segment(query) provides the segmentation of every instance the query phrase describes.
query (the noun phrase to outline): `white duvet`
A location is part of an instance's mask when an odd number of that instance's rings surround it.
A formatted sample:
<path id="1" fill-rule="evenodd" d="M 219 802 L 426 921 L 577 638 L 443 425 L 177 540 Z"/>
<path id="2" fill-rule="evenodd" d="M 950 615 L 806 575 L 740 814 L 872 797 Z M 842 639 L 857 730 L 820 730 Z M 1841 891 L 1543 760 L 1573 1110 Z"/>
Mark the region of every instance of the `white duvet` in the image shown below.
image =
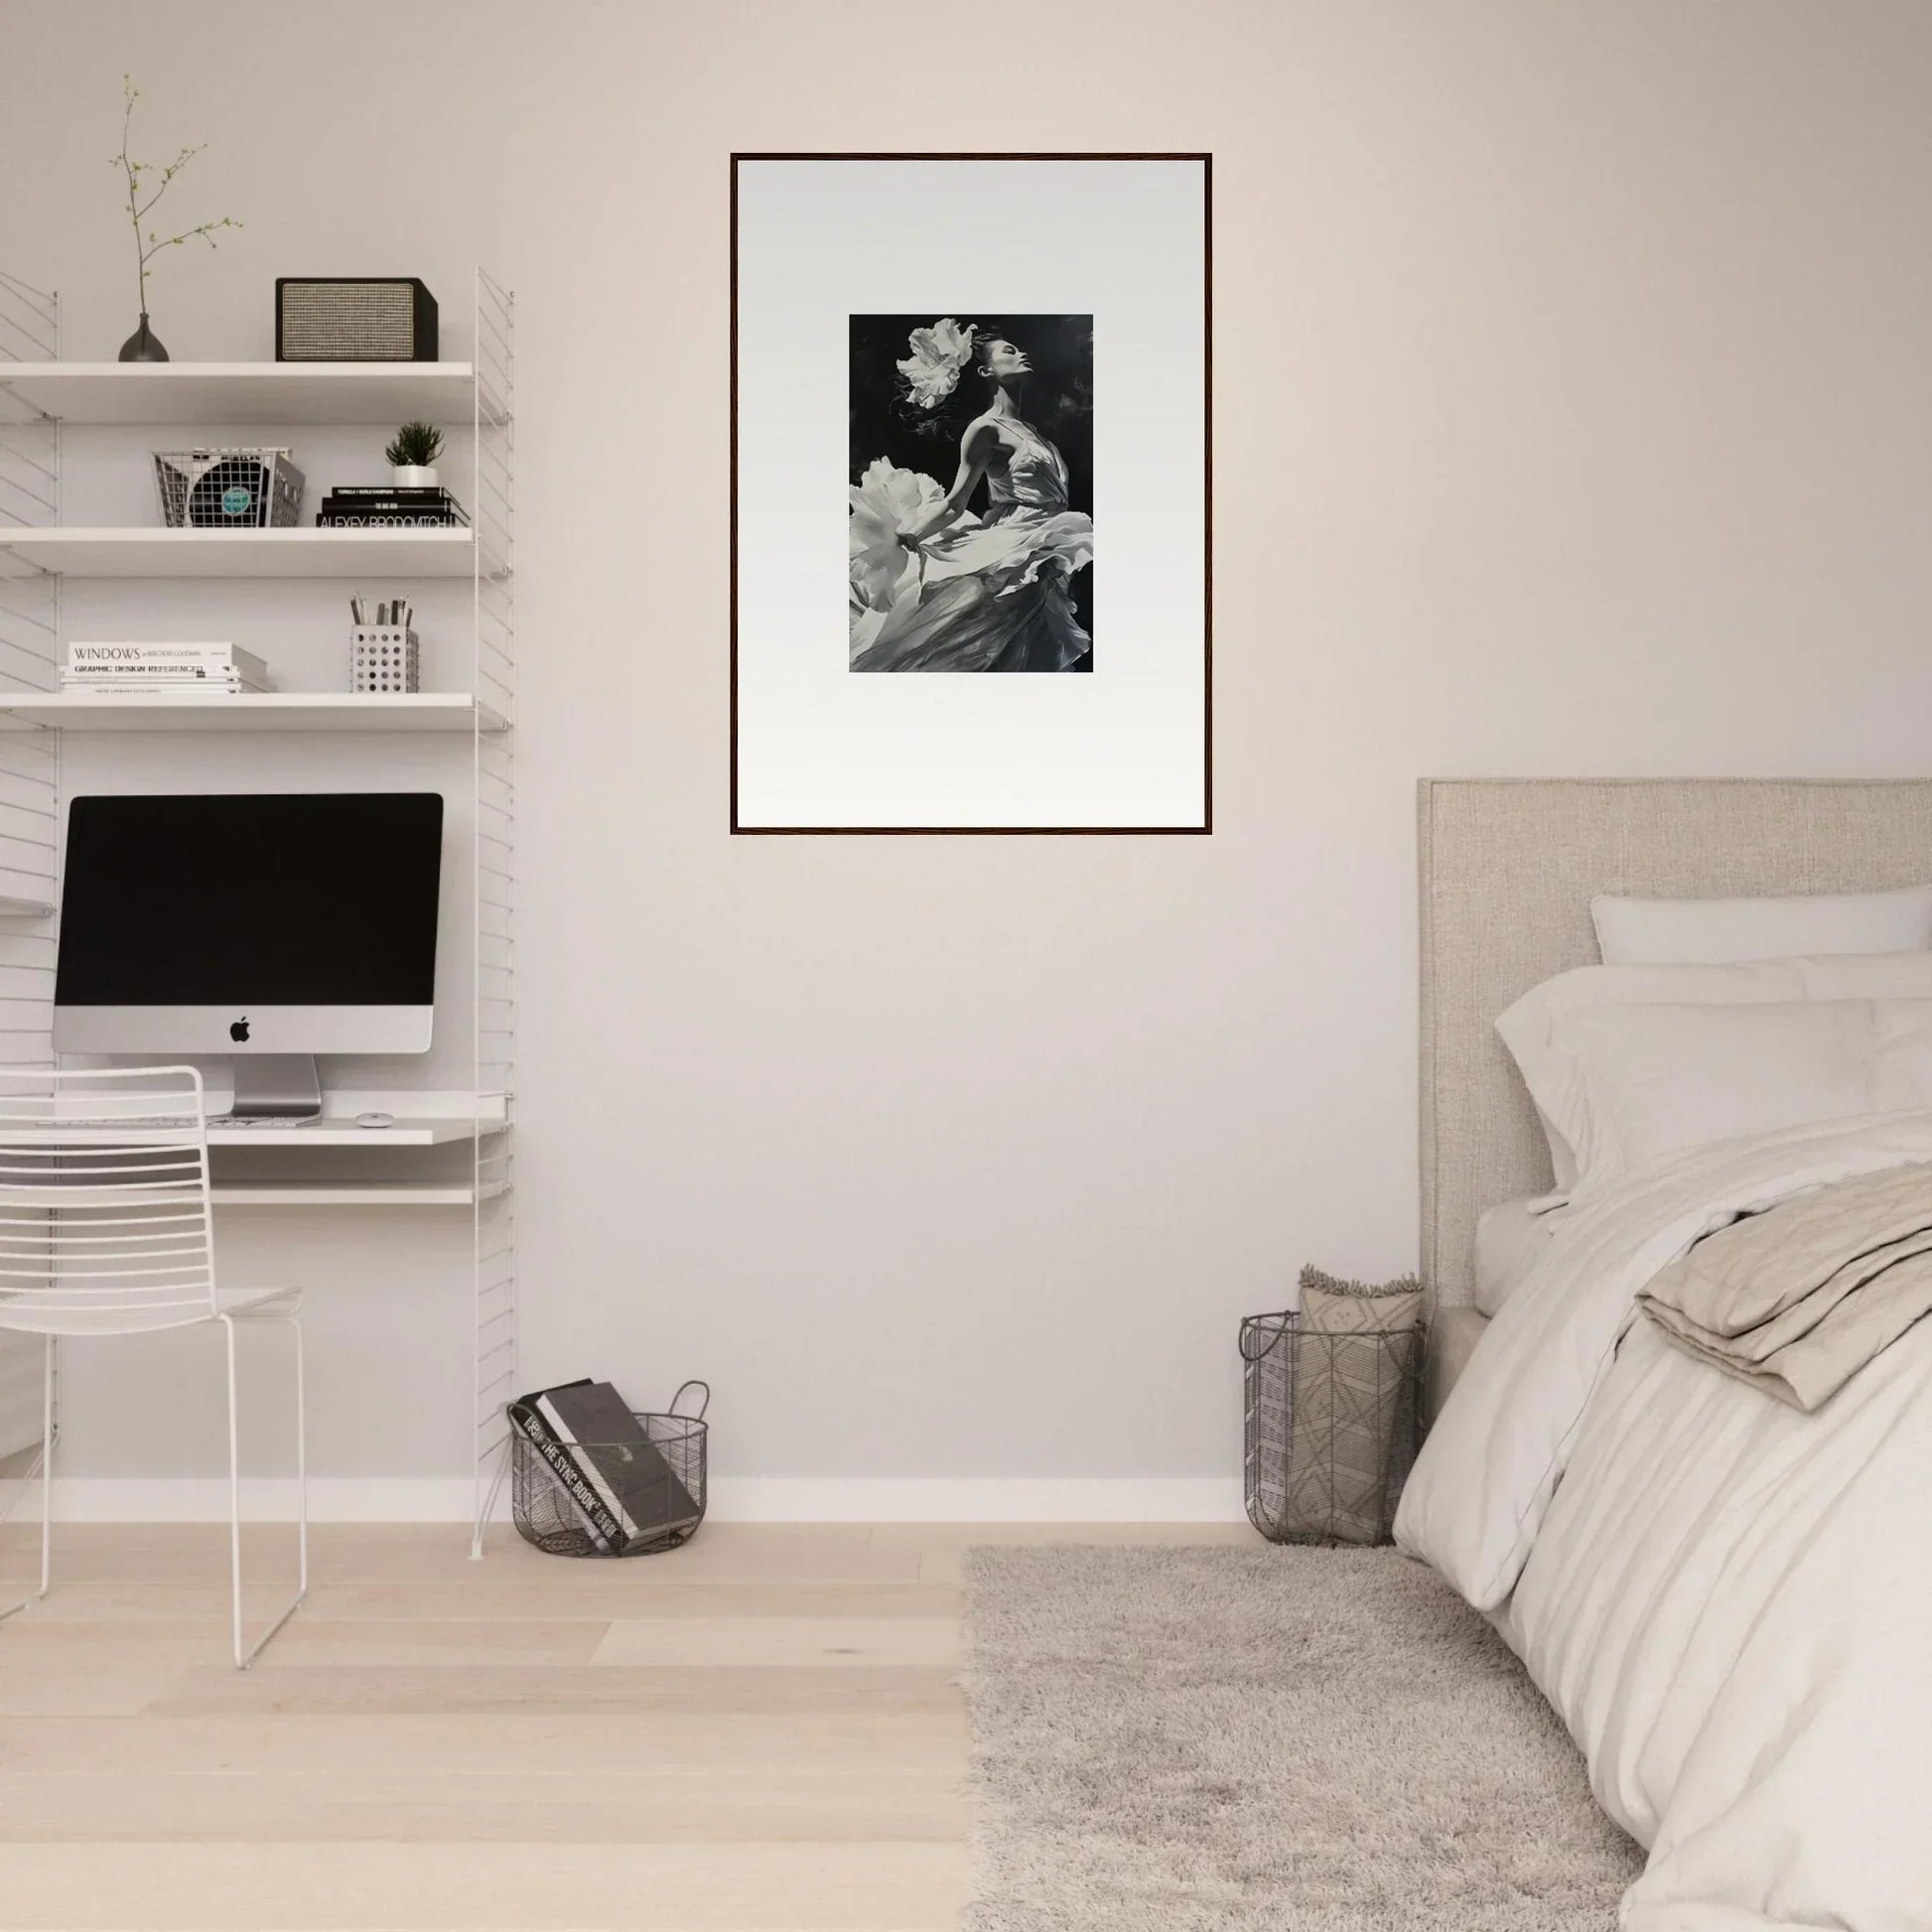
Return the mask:
<path id="1" fill-rule="evenodd" d="M 1811 1186 L 1906 1162 L 1932 1161 L 1932 1117 L 1915 1113 L 1787 1131 L 1683 1153 L 1571 1213 L 1547 1255 L 1497 1314 L 1432 1431 L 1403 1498 L 1395 1534 L 1497 1622 L 1585 1750 L 1599 1801 L 1651 1854 L 1619 1916 L 1627 1932 L 1730 1932 L 1795 1925 L 1847 1932 L 1932 1932 L 1932 1322 L 1921 1323 L 1810 1417 L 1670 1347 L 1632 1309 L 1637 1291 L 1704 1232 Z"/>

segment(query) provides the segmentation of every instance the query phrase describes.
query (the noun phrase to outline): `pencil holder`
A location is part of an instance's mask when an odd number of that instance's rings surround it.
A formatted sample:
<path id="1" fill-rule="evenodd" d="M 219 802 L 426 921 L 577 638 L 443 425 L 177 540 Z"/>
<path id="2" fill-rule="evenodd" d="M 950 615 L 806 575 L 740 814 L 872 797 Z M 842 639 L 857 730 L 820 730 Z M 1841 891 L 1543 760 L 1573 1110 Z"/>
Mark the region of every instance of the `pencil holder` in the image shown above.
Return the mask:
<path id="1" fill-rule="evenodd" d="M 417 693 L 420 688 L 420 653 L 417 632 L 390 626 L 356 626 L 351 627 L 350 691 L 354 693 Z"/>

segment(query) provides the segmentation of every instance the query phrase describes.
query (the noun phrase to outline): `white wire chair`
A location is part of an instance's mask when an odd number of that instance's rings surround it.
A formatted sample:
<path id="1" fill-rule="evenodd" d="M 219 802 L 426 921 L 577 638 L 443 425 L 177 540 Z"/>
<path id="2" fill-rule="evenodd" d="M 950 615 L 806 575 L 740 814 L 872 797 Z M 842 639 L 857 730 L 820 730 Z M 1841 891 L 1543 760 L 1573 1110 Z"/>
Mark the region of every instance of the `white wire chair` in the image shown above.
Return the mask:
<path id="1" fill-rule="evenodd" d="M 54 1405 L 58 1343 L 63 1337 L 128 1335 L 208 1322 L 221 1323 L 226 1343 L 232 1629 L 236 1668 L 245 1668 L 303 1600 L 308 1585 L 305 1400 L 298 1290 L 224 1291 L 216 1287 L 206 1101 L 202 1077 L 192 1066 L 74 1071 L 0 1067 L 0 1329 L 45 1337 L 43 1431 L 38 1466 L 42 1490 L 42 1548 L 39 1591 L 0 1612 L 9 1617 L 47 1595 L 52 1578 L 52 1495 L 58 1431 Z M 241 1521 L 235 1324 L 243 1319 L 283 1322 L 293 1334 L 296 1390 L 298 1587 L 294 1596 L 253 1644 L 245 1646 L 242 1615 Z"/>

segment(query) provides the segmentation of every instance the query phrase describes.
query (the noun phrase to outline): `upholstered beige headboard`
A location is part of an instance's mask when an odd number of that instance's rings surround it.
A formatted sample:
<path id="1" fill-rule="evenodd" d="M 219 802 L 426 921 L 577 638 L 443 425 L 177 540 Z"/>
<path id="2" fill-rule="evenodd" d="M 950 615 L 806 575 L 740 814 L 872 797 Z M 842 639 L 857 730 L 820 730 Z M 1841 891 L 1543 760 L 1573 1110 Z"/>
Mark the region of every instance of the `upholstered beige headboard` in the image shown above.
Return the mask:
<path id="1" fill-rule="evenodd" d="M 1546 1189 L 1551 1181 L 1547 1150 L 1529 1098 L 1493 1028 L 1493 1019 L 1527 989 L 1559 971 L 1597 959 L 1587 900 L 1604 891 L 1682 897 L 1873 890 L 1932 882 L 1932 780 L 1425 780 L 1420 784 L 1422 1214 L 1424 1276 L 1442 1305 L 1457 1307 L 1472 1297 L 1472 1233 L 1477 1215 L 1493 1203 Z"/>

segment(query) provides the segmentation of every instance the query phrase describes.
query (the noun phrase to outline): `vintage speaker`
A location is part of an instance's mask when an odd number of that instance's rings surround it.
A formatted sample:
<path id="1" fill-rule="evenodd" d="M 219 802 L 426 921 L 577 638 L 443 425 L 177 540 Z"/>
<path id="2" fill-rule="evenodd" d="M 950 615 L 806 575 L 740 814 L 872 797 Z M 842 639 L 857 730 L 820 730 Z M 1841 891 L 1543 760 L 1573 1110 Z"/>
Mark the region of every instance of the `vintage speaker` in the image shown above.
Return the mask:
<path id="1" fill-rule="evenodd" d="M 276 359 L 291 361 L 384 360 L 435 360 L 438 355 L 438 307 L 422 280 L 414 278 L 348 278 L 285 277 L 276 281 Z"/>

